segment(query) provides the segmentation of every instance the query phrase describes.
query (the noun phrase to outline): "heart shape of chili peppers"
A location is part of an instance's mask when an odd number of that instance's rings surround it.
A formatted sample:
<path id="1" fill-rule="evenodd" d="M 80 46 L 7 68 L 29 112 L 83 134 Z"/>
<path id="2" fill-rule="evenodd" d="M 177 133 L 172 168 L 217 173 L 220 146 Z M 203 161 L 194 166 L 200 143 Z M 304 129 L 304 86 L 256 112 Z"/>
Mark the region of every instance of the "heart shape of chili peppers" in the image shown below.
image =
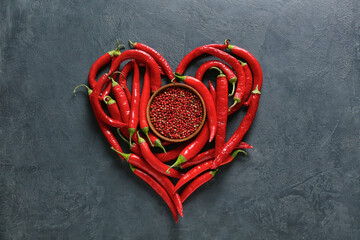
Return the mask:
<path id="1" fill-rule="evenodd" d="M 134 174 L 143 180 L 155 190 L 162 198 L 170 209 L 176 222 L 179 214 L 183 216 L 183 203 L 194 191 L 214 177 L 220 166 L 230 163 L 240 152 L 246 154 L 245 149 L 254 147 L 241 141 L 249 129 L 255 117 L 259 102 L 263 76 L 261 68 L 258 62 L 250 52 L 234 45 L 230 45 L 228 38 L 224 44 L 212 44 L 201 46 L 193 50 L 184 57 L 176 69 L 174 74 L 168 63 L 162 55 L 152 48 L 142 43 L 130 43 L 133 49 L 127 50 L 121 53 L 119 43 L 115 50 L 106 53 L 94 62 L 90 69 L 88 77 L 90 87 L 82 84 L 78 86 L 87 86 L 90 102 L 96 119 L 102 132 L 114 151 L 118 154 L 121 159 L 127 161 Z M 174 143 L 159 140 L 150 130 L 146 117 L 146 108 L 151 94 L 161 87 L 161 76 L 165 76 L 172 82 L 180 81 L 194 88 L 204 100 L 207 114 L 206 121 L 200 132 L 189 142 L 181 143 L 166 152 L 165 147 Z M 242 107 L 247 108 L 246 113 L 239 126 L 229 140 L 225 141 L 226 126 L 228 116 L 237 112 Z M 191 61 L 204 54 L 211 55 L 219 59 L 206 62 L 199 67 L 194 77 L 182 75 Z M 202 83 L 203 75 L 210 69 L 216 69 L 219 73 L 216 80 L 216 89 L 209 80 L 209 89 Z M 118 136 L 129 145 L 130 153 L 124 153 L 120 146 Z M 110 69 L 107 73 L 96 79 L 97 72 L 110 63 Z M 127 76 L 133 70 L 132 92 L 127 88 Z M 145 72 L 142 90 L 140 92 L 140 67 L 145 67 Z M 210 141 L 215 141 L 215 148 L 201 152 L 205 145 Z M 233 96 L 234 103 L 229 108 L 228 96 Z M 159 147 L 165 152 L 155 153 L 152 147 Z M 178 180 L 174 186 L 170 178 Z M 232 85 L 232 90 L 228 89 L 228 83 Z M 128 61 L 121 69 L 120 64 Z"/>

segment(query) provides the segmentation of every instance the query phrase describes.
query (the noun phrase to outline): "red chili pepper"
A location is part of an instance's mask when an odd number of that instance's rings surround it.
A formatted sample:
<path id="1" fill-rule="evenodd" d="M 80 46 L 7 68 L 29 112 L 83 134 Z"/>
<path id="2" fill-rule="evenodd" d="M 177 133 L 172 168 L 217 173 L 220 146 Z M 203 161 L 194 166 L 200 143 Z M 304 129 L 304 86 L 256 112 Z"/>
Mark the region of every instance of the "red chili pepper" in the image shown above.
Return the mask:
<path id="1" fill-rule="evenodd" d="M 139 122 L 139 115 L 140 95 L 140 74 L 138 65 L 135 61 L 134 64 L 134 72 L 132 90 L 132 99 L 130 113 L 129 123 L 128 127 L 129 133 L 129 143 L 131 147 L 132 137 L 136 130 Z"/>
<path id="2" fill-rule="evenodd" d="M 236 145 L 238 145 L 246 133 L 249 129 L 255 117 L 259 102 L 260 98 L 260 90 L 259 92 L 257 85 L 255 89 L 255 90 L 252 91 L 251 97 L 252 97 L 249 108 L 248 109 L 246 114 L 238 128 L 228 141 L 226 143 L 221 151 L 216 157 L 213 165 L 212 168 L 213 169 L 217 168 L 231 152 L 235 149 Z"/>
<path id="3" fill-rule="evenodd" d="M 213 160 L 211 160 L 202 163 L 196 166 L 184 174 L 179 180 L 175 186 L 174 191 L 175 192 L 181 187 L 188 182 L 193 179 L 200 174 L 209 169 L 210 169 L 213 164 Z"/>
<path id="4" fill-rule="evenodd" d="M 226 134 L 228 106 L 228 83 L 226 77 L 219 68 L 215 67 L 212 68 L 218 69 L 219 73 L 221 73 L 217 76 L 216 85 L 216 103 L 217 123 L 217 127 L 215 139 L 215 156 L 218 154 L 225 143 Z"/>
<path id="5" fill-rule="evenodd" d="M 211 149 L 200 153 L 194 157 L 185 162 L 180 165 L 180 168 L 183 169 L 193 166 L 197 165 L 203 162 L 214 159 L 215 157 L 215 149 L 213 148 Z M 252 146 L 244 142 L 242 142 L 234 149 L 244 149 L 253 148 Z"/>
<path id="6" fill-rule="evenodd" d="M 104 111 L 99 100 L 99 97 L 104 85 L 109 82 L 109 78 L 107 77 L 101 77 L 100 79 L 95 86 L 92 93 L 89 98 L 94 110 L 94 113 L 98 115 L 101 121 L 105 122 L 104 123 L 113 127 L 126 127 L 127 125 L 128 124 L 114 119 L 108 116 Z"/>
<path id="7" fill-rule="evenodd" d="M 216 89 L 215 88 L 210 81 L 209 79 L 209 89 L 214 102 L 215 104 L 216 102 Z"/>
<path id="8" fill-rule="evenodd" d="M 134 59 L 139 62 L 142 62 L 149 66 L 151 79 L 151 91 L 155 91 L 161 87 L 161 77 L 159 69 L 157 64 L 155 60 L 147 53 L 143 51 L 135 49 L 131 49 L 133 50 L 127 50 L 123 52 L 120 56 L 115 59 L 114 64 L 115 66 L 119 66 L 123 61 L 130 59 Z M 109 74 L 111 75 L 114 71 L 110 71 Z"/>
<path id="9" fill-rule="evenodd" d="M 251 70 L 248 64 L 246 63 L 245 62 L 244 69 L 244 70 L 246 78 L 246 82 L 252 83 L 250 84 L 249 85 L 249 92 L 251 92 L 251 88 L 253 83 L 253 79 Z M 249 106 L 250 101 L 250 97 L 248 94 L 248 98 L 247 100 L 244 104 L 245 106 Z"/>
<path id="10" fill-rule="evenodd" d="M 102 132 L 106 138 L 109 144 L 115 149 L 119 152 L 122 152 L 122 150 L 116 138 L 112 132 L 111 128 L 107 125 L 102 122 L 99 115 L 95 110 L 94 105 L 93 107 L 93 102 L 90 101 L 97 121 Z M 91 89 L 87 86 L 83 84 L 80 84 L 82 85 L 78 85 L 74 90 L 74 94 L 75 93 L 77 88 L 81 86 L 83 86 L 87 88 L 89 97 L 93 94 L 93 90 Z M 119 153 L 120 158 L 124 160 L 124 159 Z"/>
<path id="11" fill-rule="evenodd" d="M 168 78 L 172 81 L 174 80 L 174 76 L 172 71 L 168 63 L 164 57 L 158 52 L 152 48 L 144 44 L 140 43 L 134 43 L 129 40 L 129 42 L 132 46 L 134 48 L 141 50 L 150 54 L 164 71 Z"/>
<path id="12" fill-rule="evenodd" d="M 166 192 L 164 188 L 158 183 L 148 174 L 143 171 L 140 170 L 131 165 L 130 166 L 131 170 L 139 177 L 152 187 L 165 202 L 167 204 L 171 211 L 176 222 L 178 221 L 178 217 L 175 205 L 174 204 L 171 200 L 169 196 Z"/>
<path id="13" fill-rule="evenodd" d="M 228 45 L 228 48 L 233 54 L 242 59 L 249 65 L 253 75 L 253 81 L 254 79 L 253 86 L 253 91 L 257 87 L 259 91 L 261 91 L 263 76 L 263 74 L 260 65 L 254 56 L 248 51 L 239 47 L 232 45 Z"/>
<path id="14" fill-rule="evenodd" d="M 120 110 L 121 116 L 123 121 L 125 122 L 129 122 L 130 112 L 130 108 L 129 103 L 127 99 L 126 95 L 122 87 L 112 78 L 111 77 L 112 83 L 112 93 L 113 93 L 117 103 Z"/>
<path id="15" fill-rule="evenodd" d="M 124 47 L 124 45 L 119 45 L 117 41 L 117 48 L 114 50 L 108 52 L 103 55 L 98 59 L 96 60 L 90 69 L 88 77 L 89 84 L 91 88 L 94 88 L 96 84 L 97 80 L 96 81 L 96 76 L 100 69 L 102 68 L 110 62 L 115 57 L 120 55 L 121 53 L 119 49 L 121 48 L 119 47 Z M 111 85 L 107 85 L 107 86 L 104 92 L 104 96 L 108 95 L 109 91 L 110 93 Z"/>
<path id="16" fill-rule="evenodd" d="M 207 182 L 213 178 L 218 170 L 212 170 L 214 171 L 209 171 L 194 179 L 183 191 L 180 195 L 182 202 L 184 202 L 194 191 Z"/>
<path id="17" fill-rule="evenodd" d="M 211 48 L 221 49 L 225 49 L 228 47 L 229 43 L 229 41 L 225 40 L 226 44 L 212 44 L 201 46 L 193 50 L 184 57 L 178 66 L 176 70 L 175 75 L 181 75 L 185 72 L 186 68 L 190 62 L 204 53 L 204 49 Z"/>
<path id="18" fill-rule="evenodd" d="M 109 96 L 105 96 L 104 98 L 104 102 L 105 102 L 108 108 L 108 110 L 110 114 L 110 116 L 116 120 L 121 121 L 122 119 L 122 115 L 121 117 L 120 111 L 117 105 L 116 101 Z"/>
<path id="19" fill-rule="evenodd" d="M 246 104 L 246 102 L 241 102 L 241 98 L 240 100 L 241 95 L 241 91 L 244 91 L 244 99 L 247 100 L 251 91 L 252 83 L 252 74 L 250 69 L 247 63 L 243 62 L 239 60 L 244 70 L 245 74 L 245 89 L 237 88 L 235 94 L 233 98 L 234 102 L 230 107 L 228 111 L 229 112 L 228 115 L 229 115 L 239 110 L 242 106 Z"/>
<path id="20" fill-rule="evenodd" d="M 145 161 L 142 158 L 135 154 L 127 154 L 120 152 L 117 151 L 113 148 L 111 149 L 115 151 L 119 154 L 130 164 L 140 169 L 148 174 L 154 178 L 166 191 L 169 195 L 176 207 L 176 208 L 181 216 L 183 216 L 183 209 L 180 197 L 179 197 L 178 193 L 174 192 L 174 186 L 170 179 L 164 175 L 158 172 L 154 169 Z"/>
<path id="21" fill-rule="evenodd" d="M 165 175 L 176 178 L 179 178 L 184 174 L 174 169 L 170 169 L 169 169 L 169 166 L 161 162 L 151 151 L 148 145 L 144 139 L 138 135 L 138 142 L 140 146 L 141 152 L 144 158 L 149 164 L 150 165 L 159 172 Z M 168 171 L 167 171 L 168 169 L 170 170 Z"/>
<path id="22" fill-rule="evenodd" d="M 200 152 L 200 151 L 206 144 L 209 137 L 209 129 L 208 124 L 209 123 L 205 122 L 204 126 L 192 142 L 183 149 L 179 155 L 176 161 L 170 168 L 172 168 L 181 164 L 185 162 L 189 159 L 193 157 Z"/>
<path id="23" fill-rule="evenodd" d="M 149 127 L 146 116 L 146 112 L 147 106 L 150 96 L 150 73 L 148 67 L 146 67 L 144 78 L 142 91 L 140 100 L 139 115 L 139 121 L 140 127 L 142 131 L 146 136 L 150 142 L 153 147 L 153 144 L 150 139 L 148 134 L 149 132 Z"/>
<path id="24" fill-rule="evenodd" d="M 215 104 L 211 95 L 211 94 L 207 88 L 202 82 L 195 78 L 190 76 L 184 76 L 176 75 L 175 73 L 175 76 L 185 83 L 189 85 L 195 89 L 200 94 L 203 99 L 205 103 L 206 113 L 209 124 L 210 135 L 209 142 L 211 142 L 214 138 L 216 133 L 217 123 L 216 109 Z"/>
<path id="25" fill-rule="evenodd" d="M 234 94 L 236 81 L 237 81 L 237 78 L 235 74 L 231 68 L 226 64 L 220 61 L 216 60 L 212 60 L 206 62 L 199 67 L 195 75 L 195 78 L 199 79 L 201 82 L 206 71 L 213 67 L 217 67 L 221 69 L 226 76 L 229 83 L 232 84 L 232 92 L 228 95 L 231 96 Z"/>
<path id="26" fill-rule="evenodd" d="M 197 48 L 197 49 L 194 50 L 186 56 L 183 59 L 176 70 L 175 76 L 176 78 L 176 75 L 182 75 L 184 72 L 188 64 L 195 58 L 203 54 L 209 54 L 219 58 L 225 61 L 226 62 L 233 68 L 236 73 L 238 80 L 238 85 L 242 87 L 243 90 L 245 87 L 245 77 L 244 79 L 245 74 L 243 69 L 241 65 L 236 58 L 225 52 L 220 50 L 215 46 L 216 48 L 212 47 L 208 47 L 208 45 Z M 244 96 L 241 96 L 241 100 L 245 102 Z"/>
<path id="27" fill-rule="evenodd" d="M 188 143 L 187 144 L 186 142 L 179 145 L 175 148 L 170 150 L 165 153 L 155 153 L 155 155 L 160 161 L 164 162 L 168 162 L 176 159 L 182 151 L 185 148 Z"/>

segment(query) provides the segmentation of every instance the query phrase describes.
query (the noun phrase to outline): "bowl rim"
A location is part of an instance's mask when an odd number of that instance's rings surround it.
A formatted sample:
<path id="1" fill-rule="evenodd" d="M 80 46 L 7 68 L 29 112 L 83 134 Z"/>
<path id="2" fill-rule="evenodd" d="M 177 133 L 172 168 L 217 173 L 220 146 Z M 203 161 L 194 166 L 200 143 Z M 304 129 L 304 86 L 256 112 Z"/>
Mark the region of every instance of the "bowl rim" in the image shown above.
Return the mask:
<path id="1" fill-rule="evenodd" d="M 188 85 L 180 83 L 171 83 L 166 85 L 165 85 L 160 88 L 155 92 L 153 93 L 148 102 L 146 110 L 146 116 L 148 124 L 150 128 L 154 133 L 157 136 L 161 139 L 169 142 L 178 143 L 186 141 L 192 138 L 197 135 L 204 125 L 206 120 L 206 110 L 205 103 L 203 99 L 199 93 L 192 87 Z M 195 132 L 188 136 L 188 137 L 180 139 L 172 139 L 164 136 L 159 133 L 155 128 L 152 123 L 150 119 L 150 106 L 155 96 L 156 96 L 162 92 L 167 88 L 169 88 L 170 87 L 178 87 L 187 88 L 198 96 L 201 102 L 203 109 L 203 118 L 199 126 L 195 131 Z"/>

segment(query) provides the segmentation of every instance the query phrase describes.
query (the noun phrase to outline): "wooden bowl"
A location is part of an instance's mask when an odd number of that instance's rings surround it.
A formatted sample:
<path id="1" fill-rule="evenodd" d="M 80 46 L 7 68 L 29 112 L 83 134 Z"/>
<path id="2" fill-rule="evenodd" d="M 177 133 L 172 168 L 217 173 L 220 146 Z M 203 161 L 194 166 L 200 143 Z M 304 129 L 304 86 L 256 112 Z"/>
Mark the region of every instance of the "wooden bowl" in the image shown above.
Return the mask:
<path id="1" fill-rule="evenodd" d="M 173 142 L 177 143 L 186 141 L 194 137 L 202 128 L 205 122 L 206 118 L 206 110 L 204 101 L 200 94 L 193 88 L 187 85 L 183 84 L 176 83 L 172 83 L 164 86 L 157 90 L 151 97 L 148 103 L 146 113 L 147 121 L 151 130 L 161 139 L 169 142 Z M 155 96 L 162 92 L 169 87 L 174 87 L 185 88 L 197 95 L 201 102 L 203 109 L 203 117 L 201 122 L 198 128 L 192 134 L 185 138 L 179 139 L 175 139 L 169 138 L 160 134 L 153 125 L 151 121 L 150 120 L 150 106 Z"/>

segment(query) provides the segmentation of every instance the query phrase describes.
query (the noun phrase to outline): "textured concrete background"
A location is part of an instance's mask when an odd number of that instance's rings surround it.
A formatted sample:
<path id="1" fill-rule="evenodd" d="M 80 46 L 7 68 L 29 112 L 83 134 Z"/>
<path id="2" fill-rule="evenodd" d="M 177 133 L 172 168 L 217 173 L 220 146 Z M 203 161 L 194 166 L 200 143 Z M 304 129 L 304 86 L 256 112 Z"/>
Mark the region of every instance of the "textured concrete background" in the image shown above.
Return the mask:
<path id="1" fill-rule="evenodd" d="M 0 239 L 281 239 L 360 239 L 360 98 L 360 8 L 358 0 L 224 1 L 91 1 L 45 1 L 5 0 L 0 2 L 0 68 Z M 184 55 L 197 46 L 212 43 L 221 43 L 230 36 L 232 43 L 248 50 L 259 60 L 264 72 L 264 82 L 259 110 L 251 130 L 244 139 L 256 148 L 222 169 L 213 180 L 189 198 L 184 205 L 184 218 L 175 224 L 165 204 L 148 186 L 131 173 L 128 167 L 110 150 L 95 121 L 84 88 L 74 98 L 72 91 L 76 85 L 87 82 L 87 74 L 92 63 L 105 52 L 114 48 L 116 38 L 126 45 L 128 39 L 145 43 L 161 52 L 174 70 Z M 228 137 L 235 129 L 242 118 L 240 114 L 229 119 Z M 188 74 L 193 73 L 204 58 L 194 63 Z"/>

